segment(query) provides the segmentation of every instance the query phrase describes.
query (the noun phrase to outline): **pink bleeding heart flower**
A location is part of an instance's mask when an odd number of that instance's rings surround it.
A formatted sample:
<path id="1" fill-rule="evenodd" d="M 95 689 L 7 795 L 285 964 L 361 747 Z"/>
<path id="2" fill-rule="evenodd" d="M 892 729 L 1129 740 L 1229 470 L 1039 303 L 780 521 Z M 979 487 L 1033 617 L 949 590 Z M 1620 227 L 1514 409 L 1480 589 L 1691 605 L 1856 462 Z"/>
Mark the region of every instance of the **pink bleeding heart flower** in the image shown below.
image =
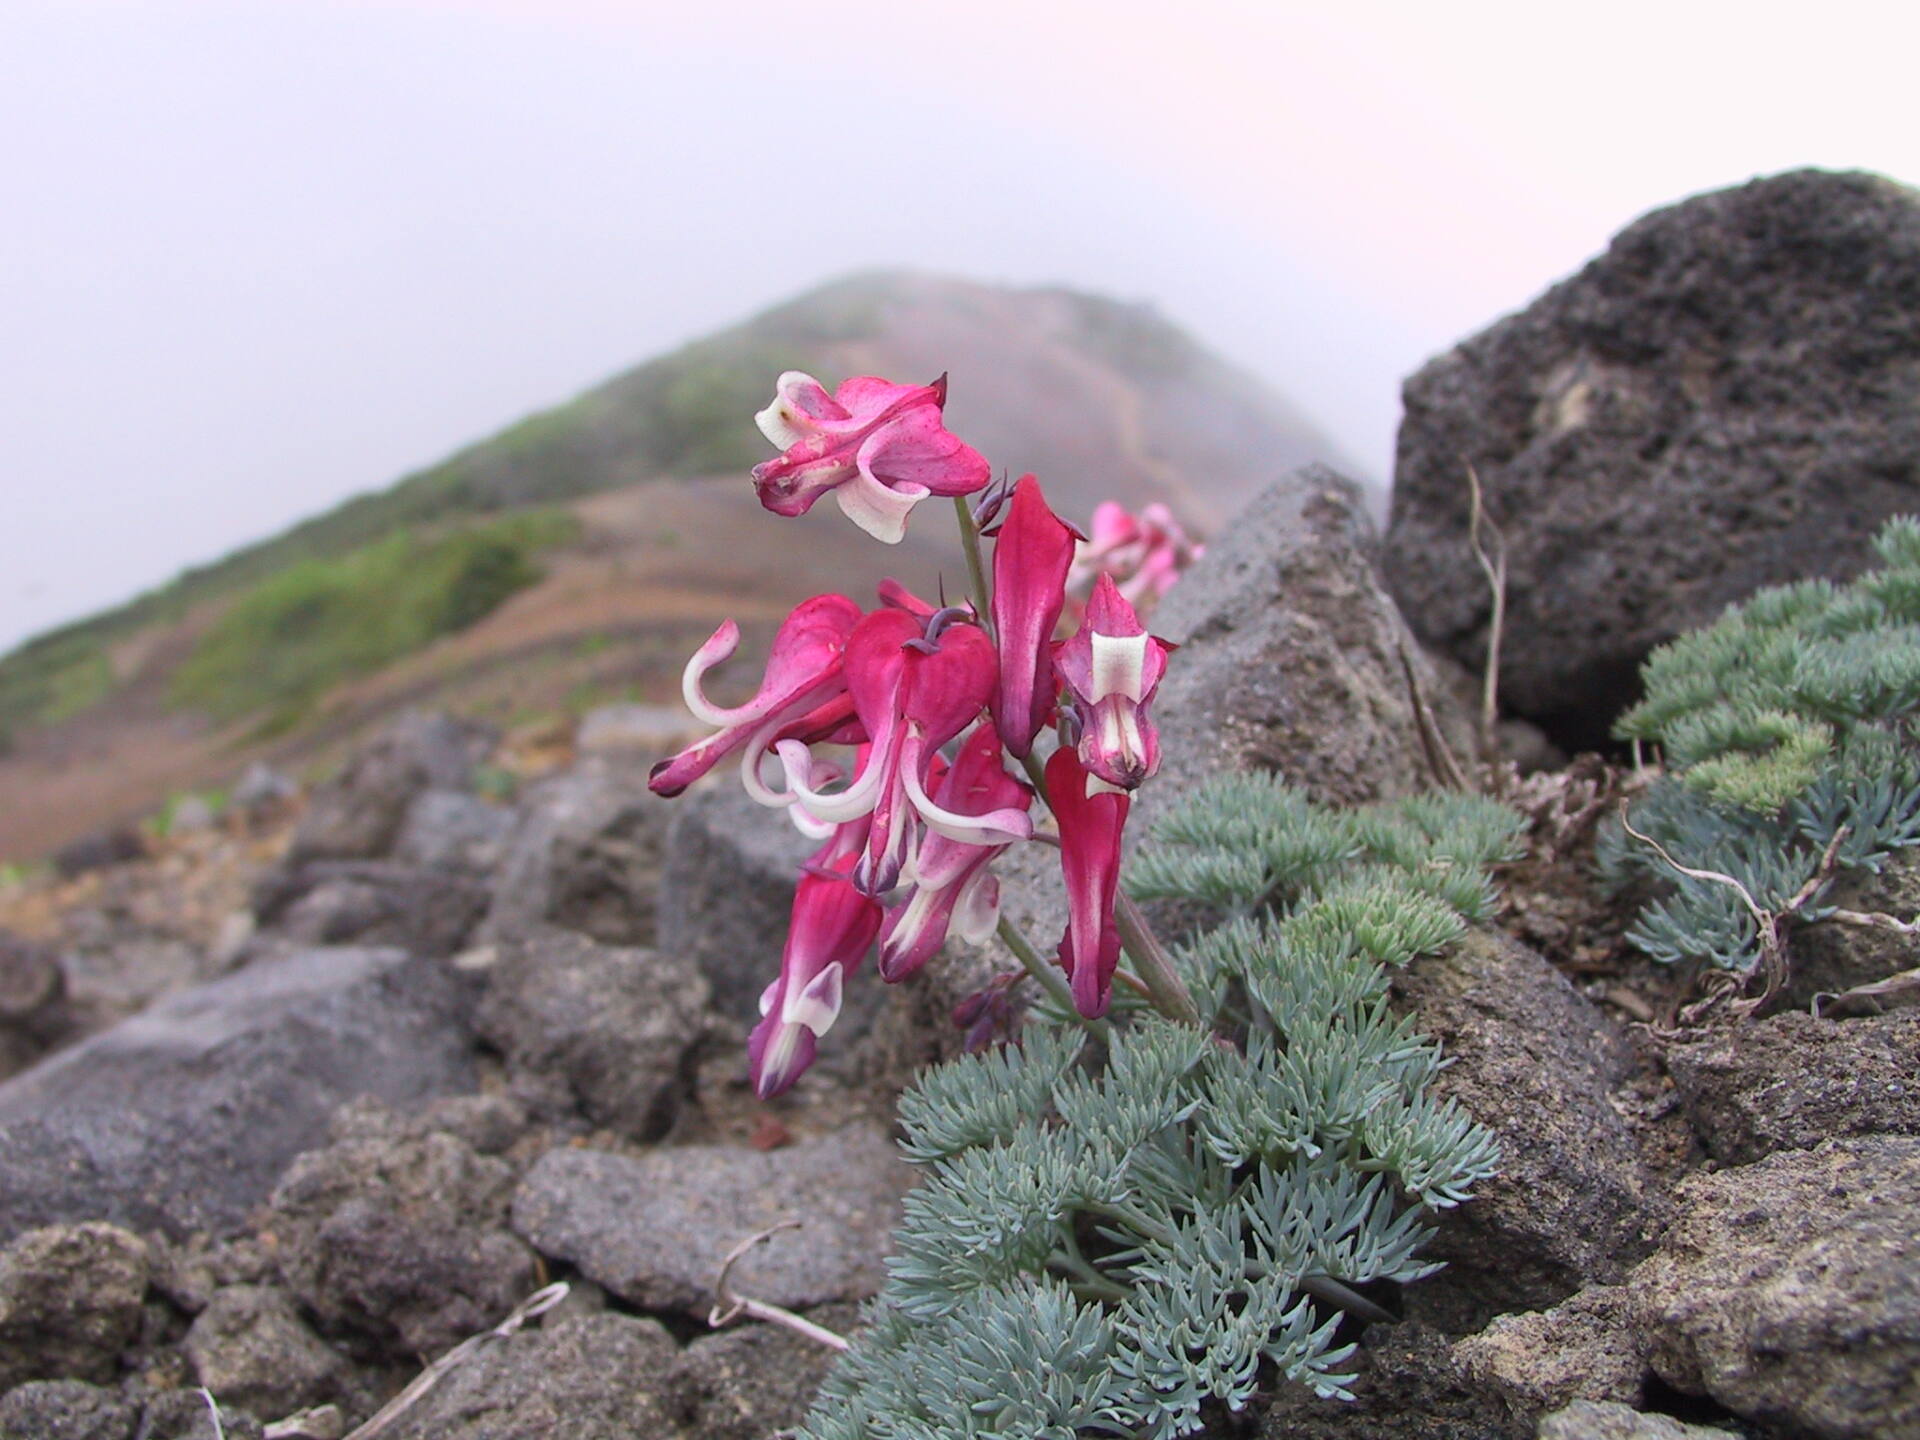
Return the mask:
<path id="1" fill-rule="evenodd" d="M 1078 633 L 1055 648 L 1054 667 L 1067 688 L 1078 729 L 1077 747 L 1081 763 L 1104 784 L 1129 792 L 1156 771 L 1159 764 L 1159 742 L 1146 710 L 1166 669 L 1166 657 L 1173 647 L 1147 633 L 1131 605 L 1121 596 L 1110 574 L 1100 574 Z"/>
<path id="2" fill-rule="evenodd" d="M 845 981 L 868 951 L 878 930 L 882 910 L 877 902 L 855 890 L 846 877 L 865 844 L 865 819 L 840 826 L 804 866 L 796 888 L 779 977 L 761 995 L 761 1019 L 749 1038 L 749 1073 L 757 1096 L 765 1101 L 787 1090 L 816 1057 L 818 1040 L 833 1026 L 842 1008 Z"/>
<path id="3" fill-rule="evenodd" d="M 1079 1012 L 1094 1019 L 1106 1013 L 1121 944 L 1113 912 L 1119 879 L 1121 839 L 1132 797 L 1103 785 L 1082 763 L 1073 749 L 1064 746 L 1049 759 L 1045 771 L 1048 796 L 1059 826 L 1063 872 L 1068 898 L 1068 920 L 1058 953 Z"/>
<path id="4" fill-rule="evenodd" d="M 755 417 L 762 431 L 784 453 L 753 468 L 753 478 L 762 506 L 780 515 L 804 515 L 821 496 L 832 490 L 843 511 L 866 532 L 886 543 L 899 543 L 912 507 L 930 495 L 952 496 L 972 493 L 987 485 L 991 473 L 985 458 L 945 428 L 942 412 L 946 396 L 945 376 L 928 386 L 906 386 L 869 376 L 848 379 L 831 395 L 812 377 L 794 370 L 779 377 L 774 402 Z"/>
<path id="5" fill-rule="evenodd" d="M 819 787 L 811 754 L 799 740 L 780 740 L 775 748 L 786 771 L 787 797 L 817 821 L 838 824 L 869 814 L 872 821 L 865 852 L 851 874 L 857 889 L 874 896 L 897 885 L 918 824 L 965 845 L 1002 844 L 1031 836 L 1031 820 L 1024 806 L 971 815 L 944 808 L 929 792 L 930 772 L 940 747 L 962 732 L 983 711 L 995 685 L 996 669 L 992 644 L 961 610 L 949 607 L 923 619 L 903 609 L 881 609 L 863 618 L 847 642 L 845 670 L 855 713 L 872 742 L 846 788 L 828 793 Z"/>
<path id="6" fill-rule="evenodd" d="M 905 897 L 887 909 L 882 923 L 878 963 L 881 979 L 893 984 L 920 969 L 952 932 L 972 943 L 981 943 L 994 932 L 999 910 L 999 887 L 988 867 L 1006 845 L 965 843 L 929 829 L 922 836 L 902 875 L 908 886 Z M 992 725 L 981 724 L 965 739 L 954 761 L 938 779 L 933 801 L 945 811 L 964 816 L 984 816 L 996 811 L 1028 810 L 1033 792 L 1005 771 L 1000 741 Z"/>
<path id="7" fill-rule="evenodd" d="M 1204 547 L 1193 540 L 1168 507 L 1158 501 L 1145 506 L 1137 517 L 1111 500 L 1096 507 L 1091 522 L 1091 536 L 1078 545 L 1067 587 L 1071 595 L 1086 596 L 1100 573 L 1112 574 L 1124 599 L 1142 611 L 1150 609 L 1176 583 L 1182 571 L 1204 554 Z"/>
<path id="8" fill-rule="evenodd" d="M 1075 532 L 1050 509 L 1034 475 L 1023 476 L 1014 489 L 1011 505 L 995 539 L 991 609 L 999 660 L 999 683 L 992 702 L 994 720 L 1006 749 L 1019 758 L 1028 756 L 1033 741 L 1055 707 L 1057 688 L 1051 655 L 1053 633 L 1065 603 L 1064 585 L 1075 551 Z"/>
<path id="9" fill-rule="evenodd" d="M 695 716 L 721 730 L 652 768 L 648 787 L 661 796 L 675 796 L 730 754 L 745 747 L 743 774 L 750 768 L 756 777 L 760 755 L 779 738 L 817 739 L 843 728 L 852 715 L 850 704 L 834 705 L 846 692 L 843 662 L 846 645 L 861 617 L 860 607 L 844 595 L 826 594 L 805 600 L 791 612 L 777 633 L 761 684 L 751 701 L 736 707 L 720 707 L 708 699 L 701 685 L 705 674 L 731 657 L 737 649 L 741 632 L 733 620 L 725 621 L 691 658 L 683 674 L 683 699 Z"/>

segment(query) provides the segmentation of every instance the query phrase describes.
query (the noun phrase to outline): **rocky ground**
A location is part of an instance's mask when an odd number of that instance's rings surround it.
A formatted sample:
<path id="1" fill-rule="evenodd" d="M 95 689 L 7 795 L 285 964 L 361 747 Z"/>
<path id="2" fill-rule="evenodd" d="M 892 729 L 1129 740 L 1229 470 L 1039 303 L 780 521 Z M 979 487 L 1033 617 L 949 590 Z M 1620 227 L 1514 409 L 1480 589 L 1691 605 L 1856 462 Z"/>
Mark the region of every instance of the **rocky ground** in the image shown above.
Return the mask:
<path id="1" fill-rule="evenodd" d="M 911 1176 L 889 1139 L 892 1097 L 914 1068 L 956 1042 L 944 1012 L 992 963 L 961 952 L 898 993 L 862 984 L 802 1085 L 770 1106 L 744 1086 L 744 1036 L 778 956 L 800 840 L 726 784 L 662 803 L 644 790 L 645 763 L 676 739 L 656 712 L 606 712 L 582 733 L 572 762 L 506 796 L 493 784 L 494 736 L 443 715 L 409 715 L 310 796 L 258 795 L 135 858 L 111 844 L 0 897 L 0 1210 L 0 1436 L 55 1440 L 197 1437 L 234 1437 L 507 1440 L 511 1437 L 764 1437 L 797 1420 L 831 1353 L 780 1328 L 708 1325 L 726 1256 L 750 1236 L 797 1218 L 733 1267 L 732 1289 L 845 1332 L 878 1282 L 893 1212 Z M 1455 1059 L 1440 1083 L 1501 1137 L 1503 1172 L 1440 1224 L 1440 1274 L 1382 1299 L 1398 1322 L 1355 1326 L 1362 1374 L 1350 1405 L 1276 1385 L 1257 1414 L 1217 1421 L 1218 1436 L 1848 1439 L 1920 1434 L 1920 1009 L 1817 1019 L 1801 1008 L 1689 1030 L 1670 1026 L 1674 981 L 1630 954 L 1620 912 L 1590 881 L 1592 826 L 1635 779 L 1594 756 L 1566 763 L 1547 734 L 1516 728 L 1530 772 L 1479 772 L 1531 814 L 1530 854 L 1510 869 L 1498 920 L 1401 976 L 1396 993 Z M 1471 680 L 1455 660 L 1428 655 L 1379 578 L 1381 546 L 1353 489 L 1322 469 L 1281 481 L 1221 537 L 1165 606 L 1154 628 L 1183 645 L 1159 698 L 1168 795 L 1222 768 L 1275 767 L 1324 800 L 1362 801 L 1434 784 L 1438 740 L 1470 770 L 1477 741 Z M 1005 857 L 1007 913 L 1039 934 L 1051 926 L 1047 856 L 1030 846 Z M 1832 941 L 1795 950 L 1837 974 L 1884 974 L 1913 964 L 1910 944 L 1832 954 Z M 1915 872 L 1894 866 L 1859 903 L 1911 914 Z"/>

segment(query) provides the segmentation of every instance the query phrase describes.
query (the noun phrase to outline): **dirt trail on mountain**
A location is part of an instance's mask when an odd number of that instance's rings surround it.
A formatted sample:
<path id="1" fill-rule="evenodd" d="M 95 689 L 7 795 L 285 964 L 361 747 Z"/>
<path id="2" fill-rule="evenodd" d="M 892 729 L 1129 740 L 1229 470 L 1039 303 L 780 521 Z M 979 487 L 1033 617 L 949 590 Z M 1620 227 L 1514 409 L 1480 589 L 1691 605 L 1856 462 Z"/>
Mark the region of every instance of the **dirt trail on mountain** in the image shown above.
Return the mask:
<path id="1" fill-rule="evenodd" d="M 685 658 L 723 618 L 738 620 L 744 635 L 740 656 L 715 679 L 722 694 L 751 689 L 761 653 L 782 615 L 808 594 L 837 589 L 871 605 L 874 584 L 888 573 L 933 596 L 943 571 L 951 595 L 965 588 L 944 501 L 925 506 L 918 533 L 896 548 L 877 545 L 843 518 L 830 500 L 802 520 L 785 520 L 760 511 L 743 476 L 649 482 L 579 501 L 580 536 L 545 557 L 546 576 L 470 628 L 328 693 L 297 733 L 265 741 L 248 739 L 253 720 L 223 727 L 167 705 L 168 679 L 218 612 L 218 606 L 136 636 L 124 649 L 128 683 L 103 704 L 53 729 L 23 734 L 0 762 L 0 861 L 32 860 L 77 837 L 136 820 L 174 793 L 227 785 L 255 758 L 302 777 L 323 770 L 358 736 L 399 709 L 424 704 L 478 716 L 505 727 L 561 721 L 596 702 L 622 697 L 674 704 Z"/>

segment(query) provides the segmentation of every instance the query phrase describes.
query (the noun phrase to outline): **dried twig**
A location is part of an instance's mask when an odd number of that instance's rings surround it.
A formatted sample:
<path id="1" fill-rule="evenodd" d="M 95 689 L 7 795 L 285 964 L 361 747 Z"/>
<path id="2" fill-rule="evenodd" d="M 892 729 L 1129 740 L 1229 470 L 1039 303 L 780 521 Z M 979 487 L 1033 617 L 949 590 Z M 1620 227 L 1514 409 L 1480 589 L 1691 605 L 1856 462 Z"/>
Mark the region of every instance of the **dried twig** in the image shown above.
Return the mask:
<path id="1" fill-rule="evenodd" d="M 1486 665 L 1483 677 L 1480 723 L 1480 741 L 1483 760 L 1491 767 L 1499 755 L 1496 737 L 1499 666 L 1504 634 L 1507 579 L 1507 553 L 1503 533 L 1486 512 L 1481 486 L 1474 466 L 1470 462 L 1466 467 L 1470 498 L 1469 542 L 1474 555 L 1488 582 L 1492 597 Z M 1490 558 L 1481 538 L 1483 529 L 1493 542 L 1493 554 Z"/>
<path id="2" fill-rule="evenodd" d="M 766 1242 L 782 1231 L 801 1227 L 802 1221 L 790 1219 L 778 1223 L 745 1239 L 727 1254 L 714 1286 L 717 1302 L 710 1311 L 708 1322 L 711 1328 L 720 1329 L 742 1315 L 791 1329 L 805 1337 L 839 1351 L 846 1351 L 851 1345 L 846 1338 L 779 1306 L 739 1296 L 731 1288 L 731 1271 L 736 1262 L 755 1246 Z"/>
<path id="3" fill-rule="evenodd" d="M 217 1402 L 207 1387 L 201 1385 L 199 1392 L 208 1409 L 213 1427 L 215 1440 L 225 1440 L 225 1434 Z"/>
<path id="4" fill-rule="evenodd" d="M 1757 970 L 1763 982 L 1762 994 L 1752 999 L 1736 999 L 1746 982 L 1724 971 L 1708 978 L 1709 991 L 1699 1002 L 1679 1012 L 1683 1021 L 1691 1023 L 1703 1018 L 1710 1009 L 1726 1000 L 1744 1015 L 1754 1014 L 1771 1002 L 1785 983 L 1789 967 L 1784 926 L 1823 890 L 1834 874 L 1838 849 L 1848 830 L 1844 825 L 1838 828 L 1826 847 L 1817 866 L 1800 888 L 1776 911 L 1765 910 L 1740 880 L 1722 872 L 1681 865 L 1658 841 L 1635 828 L 1628 819 L 1625 801 L 1620 806 L 1620 820 L 1626 833 L 1651 848 L 1670 867 L 1685 877 L 1728 886 L 1738 895 L 1756 924 L 1759 955 Z"/>
<path id="5" fill-rule="evenodd" d="M 1406 645 L 1402 641 L 1398 646 L 1398 655 L 1414 716 L 1417 732 L 1429 767 L 1440 786 L 1470 792 L 1474 787 L 1469 783 L 1446 744 L 1419 684 Z"/>
<path id="6" fill-rule="evenodd" d="M 372 1440 L 388 1431 L 403 1414 L 435 1387 L 444 1376 L 491 1340 L 505 1338 L 517 1332 L 528 1321 L 546 1313 L 567 1296 L 571 1286 L 562 1280 L 544 1287 L 530 1295 L 496 1326 L 466 1339 L 433 1362 L 404 1389 L 361 1426 L 352 1431 L 346 1440 Z"/>
<path id="7" fill-rule="evenodd" d="M 1827 1010 L 1852 1006 L 1878 1011 L 1878 1005 L 1860 1006 L 1861 1001 L 1875 1001 L 1920 991 L 1920 966 L 1876 981 L 1855 986 L 1843 992 L 1822 992 L 1814 996 L 1810 1008 L 1814 1018 L 1823 1018 Z"/>

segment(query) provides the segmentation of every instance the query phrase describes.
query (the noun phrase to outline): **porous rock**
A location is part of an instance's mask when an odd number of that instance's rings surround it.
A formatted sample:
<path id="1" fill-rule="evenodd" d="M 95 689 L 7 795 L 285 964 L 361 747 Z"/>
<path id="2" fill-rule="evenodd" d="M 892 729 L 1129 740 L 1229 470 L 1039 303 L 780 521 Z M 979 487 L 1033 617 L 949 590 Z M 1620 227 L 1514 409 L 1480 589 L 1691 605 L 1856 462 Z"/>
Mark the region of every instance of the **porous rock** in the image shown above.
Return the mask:
<path id="1" fill-rule="evenodd" d="M 1851 1019 L 1817 1019 L 1804 1011 L 1791 1011 L 1717 1030 L 1667 1048 L 1665 1061 L 1693 1129 L 1708 1152 L 1725 1165 L 1748 1164 L 1778 1150 L 1811 1148 L 1830 1138 L 1874 1133 L 1920 1135 L 1920 1009 Z"/>
<path id="2" fill-rule="evenodd" d="M 1468 465 L 1476 467 L 1490 515 L 1504 528 L 1508 576 L 1501 682 L 1505 703 L 1571 745 L 1594 744 L 1633 696 L 1637 665 L 1654 646 L 1712 620 L 1724 606 L 1766 585 L 1812 576 L 1848 577 L 1871 559 L 1867 540 L 1886 518 L 1920 505 L 1920 195 L 1881 177 L 1801 170 L 1689 199 L 1636 220 L 1581 272 L 1424 367 L 1406 382 L 1386 550 L 1389 585 L 1423 638 L 1476 670 L 1483 663 L 1491 596 L 1469 543 Z"/>
<path id="3" fill-rule="evenodd" d="M 720 1334 L 696 1338 L 680 1353 L 667 1380 L 664 1395 L 676 1418 L 702 1440 L 756 1440 L 795 1427 L 802 1419 L 837 1356 L 830 1348 L 780 1327 L 745 1322 Z M 857 1309 L 847 1304 L 813 1311 L 807 1318 L 841 1334 L 850 1334 L 857 1323 Z"/>
<path id="4" fill-rule="evenodd" d="M 27 1067 L 58 1042 L 69 1028 L 70 1018 L 65 1000 L 65 981 L 58 954 L 52 948 L 0 927 L 0 1080 Z"/>
<path id="5" fill-rule="evenodd" d="M 260 1420 L 248 1412 L 217 1399 L 218 1423 L 205 1395 L 196 1389 L 162 1391 L 153 1395 L 145 1405 L 137 1432 L 141 1440 L 263 1440 L 264 1428 Z"/>
<path id="6" fill-rule="evenodd" d="M 570 1147 L 551 1150 L 533 1166 L 513 1200 L 513 1227 L 544 1255 L 568 1262 L 621 1299 L 650 1310 L 679 1310 L 705 1317 L 725 1255 L 741 1241 L 790 1217 L 803 1220 L 804 1229 L 777 1235 L 736 1264 L 734 1278 L 738 1292 L 793 1309 L 870 1296 L 884 1280 L 883 1258 L 911 1172 L 882 1131 L 862 1125 L 771 1151 L 708 1145 L 675 1147 L 633 1156 Z"/>
<path id="7" fill-rule="evenodd" d="M 375 1104 L 360 1104 L 341 1113 L 334 1144 L 298 1157 L 274 1192 L 268 1224 L 279 1243 L 277 1264 L 290 1290 L 324 1327 L 387 1341 L 397 1340 L 412 1355 L 433 1355 L 498 1322 L 537 1285 L 537 1261 L 505 1223 L 515 1175 L 505 1160 L 480 1154 L 454 1135 L 406 1122 Z"/>
<path id="8" fill-rule="evenodd" d="M 506 846 L 481 939 L 490 942 L 544 923 L 579 930 L 609 945 L 650 945 L 659 938 L 658 908 L 662 851 L 673 808 L 646 789 L 641 771 L 591 756 L 572 769 L 530 788 L 520 806 L 522 817 Z"/>
<path id="9" fill-rule="evenodd" d="M 403 865 L 484 875 L 499 866 L 518 818 L 514 810 L 465 791 L 430 787 L 415 797 L 407 809 L 393 847 L 393 858 Z"/>
<path id="10" fill-rule="evenodd" d="M 1726 1440 L 1732 1432 L 1718 1428 L 1689 1424 L 1666 1415 L 1641 1413 L 1622 1403 L 1578 1400 L 1543 1418 L 1538 1429 L 1536 1440 Z"/>
<path id="11" fill-rule="evenodd" d="M 1532 1429 L 1510 1412 L 1497 1393 L 1478 1386 L 1456 1365 L 1443 1334 L 1410 1320 L 1397 1325 L 1368 1327 L 1348 1368 L 1358 1371 L 1351 1402 L 1320 1399 L 1303 1385 L 1281 1385 L 1271 1397 L 1259 1434 L 1266 1440 L 1448 1440 L 1526 1440 Z"/>
<path id="12" fill-rule="evenodd" d="M 140 1407 L 116 1390 L 72 1380 L 34 1381 L 16 1386 L 0 1398 L 0 1436 L 18 1437 L 22 1440 L 132 1440 L 140 1419 Z"/>
<path id="13" fill-rule="evenodd" d="M 425 957 L 455 954 L 487 909 L 490 895 L 481 879 L 451 870 L 382 861 L 320 860 L 269 871 L 254 893 L 254 913 L 258 927 L 272 930 L 274 939 L 299 945 L 394 946 Z"/>
<path id="14" fill-rule="evenodd" d="M 1484 1331 L 1455 1343 L 1452 1354 L 1466 1376 L 1504 1395 L 1517 1414 L 1536 1414 L 1566 1405 L 1576 1399 L 1633 1403 L 1640 1399 L 1647 1366 L 1631 1325 L 1632 1309 L 1628 1292 L 1620 1286 L 1595 1286 L 1548 1310 L 1499 1316 Z"/>
<path id="15" fill-rule="evenodd" d="M 1182 647 L 1170 661 L 1153 706 L 1163 757 L 1161 772 L 1139 793 L 1143 809 L 1213 774 L 1251 769 L 1275 771 L 1324 803 L 1350 804 L 1415 792 L 1433 785 L 1402 660 L 1403 654 L 1458 758 L 1471 758 L 1471 730 L 1444 680 L 1425 657 L 1377 573 L 1378 543 L 1357 485 L 1323 466 L 1308 466 L 1267 489 L 1215 539 L 1151 618 L 1151 632 Z"/>
<path id="16" fill-rule="evenodd" d="M 1734 1414 L 1788 1434 L 1852 1440 L 1920 1433 L 1920 1138 L 1864 1137 L 1831 1142 L 1812 1150 L 1781 1151 L 1752 1165 L 1689 1177 L 1680 1187 L 1678 1220 L 1629 1282 L 1655 1373 L 1682 1393 L 1710 1395 Z"/>
<path id="17" fill-rule="evenodd" d="M 199 1384 L 221 1399 L 258 1415 L 278 1418 L 331 1398 L 340 1381 L 345 1362 L 304 1321 L 285 1292 L 275 1287 L 244 1285 L 217 1290 L 189 1329 L 184 1346 Z"/>
<path id="18" fill-rule="evenodd" d="M 691 959 L 710 979 L 716 1007 L 723 1015 L 751 1020 L 761 991 L 776 977 L 800 865 L 817 844 L 803 837 L 783 814 L 755 803 L 728 772 L 718 783 L 702 786 L 661 805 L 673 807 L 662 886 L 666 897 L 660 916 L 660 948 Z M 856 987 L 848 986 L 848 1002 L 855 1000 Z"/>
<path id="19" fill-rule="evenodd" d="M 530 1437 L 565 1436 L 567 1440 L 631 1440 L 641 1436 L 672 1440 L 683 1433 L 673 1425 L 656 1394 L 677 1350 L 670 1334 L 655 1321 L 609 1312 L 577 1314 L 487 1344 L 458 1366 L 385 1432 L 384 1440 L 526 1440 Z"/>
<path id="20" fill-rule="evenodd" d="M 478 1016 L 479 1031 L 506 1054 L 511 1071 L 538 1107 L 566 1115 L 577 1112 L 592 1122 L 639 1140 L 663 1133 L 673 1117 L 687 1054 L 703 1034 L 708 985 L 690 959 L 675 952 L 607 946 L 576 932 L 544 925 L 496 946 Z"/>
<path id="21" fill-rule="evenodd" d="M 1661 1212 L 1631 1132 L 1607 1096 L 1627 1078 L 1627 1056 L 1611 1022 L 1538 955 L 1501 934 L 1476 929 L 1443 955 L 1424 957 L 1394 976 L 1394 995 L 1453 1061 L 1433 1084 L 1435 1094 L 1457 1099 L 1502 1145 L 1498 1174 L 1477 1186 L 1473 1200 L 1441 1215 L 1430 1253 L 1448 1268 L 1407 1292 L 1415 1312 L 1455 1330 L 1476 1329 L 1496 1312 L 1548 1307 L 1588 1284 L 1615 1284 L 1650 1247 L 1648 1232 Z"/>
<path id="22" fill-rule="evenodd" d="M 0 1391 L 28 1380 L 65 1379 L 101 1382 L 116 1376 L 121 1354 L 138 1335 L 149 1274 L 148 1249 L 139 1237 L 107 1223 L 46 1226 L 17 1237 L 0 1254 Z"/>
<path id="23" fill-rule="evenodd" d="M 1796 928 L 1790 939 L 1790 975 L 1783 996 L 1786 1003 L 1806 1007 L 1819 995 L 1836 995 L 1858 986 L 1869 985 L 1920 966 L 1920 949 L 1912 936 L 1874 926 L 1856 926 L 1827 921 Z M 1844 909 L 1907 921 L 1920 917 L 1920 851 L 1908 849 L 1890 855 L 1878 872 L 1860 871 L 1839 878 L 1823 902 Z M 1889 1004 L 1908 1008 L 1920 1004 L 1919 987 L 1884 1001 L 1869 1001 L 1862 1007 L 1870 1011 Z"/>
<path id="24" fill-rule="evenodd" d="M 0 1237 L 79 1214 L 182 1237 L 196 1230 L 231 1232 L 267 1194 L 289 1160 L 324 1139 L 330 1114 L 345 1100 L 366 1094 L 403 1106 L 474 1088 L 475 1078 L 462 994 L 443 966 L 390 950 L 314 949 L 259 962 L 220 980 L 170 996 L 144 1013 L 60 1052 L 0 1086 Z"/>
<path id="25" fill-rule="evenodd" d="M 470 786 L 474 768 L 492 747 L 495 736 L 486 728 L 437 713 L 410 712 L 397 719 L 351 758 L 340 775 L 317 789 L 296 828 L 288 857 L 293 864 L 315 859 L 364 859 L 381 857 L 391 849 L 414 799 L 429 788 L 464 789 Z"/>

